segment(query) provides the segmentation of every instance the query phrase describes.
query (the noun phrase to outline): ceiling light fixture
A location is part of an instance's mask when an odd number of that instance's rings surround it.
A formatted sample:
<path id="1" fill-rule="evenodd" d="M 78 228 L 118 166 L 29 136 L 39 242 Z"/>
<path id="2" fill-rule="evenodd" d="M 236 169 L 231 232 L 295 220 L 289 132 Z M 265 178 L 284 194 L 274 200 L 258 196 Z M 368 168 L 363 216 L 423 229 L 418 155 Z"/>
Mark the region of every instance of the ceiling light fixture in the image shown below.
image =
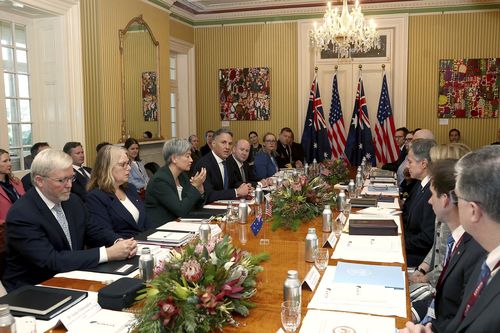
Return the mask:
<path id="1" fill-rule="evenodd" d="M 310 32 L 310 38 L 313 46 L 322 50 L 327 50 L 333 47 L 333 52 L 338 54 L 338 58 L 350 58 L 352 52 L 361 53 L 367 52 L 373 48 L 380 49 L 380 38 L 373 20 L 366 22 L 362 13 L 358 0 L 356 0 L 355 5 L 349 14 L 347 0 L 343 0 L 343 5 L 342 12 L 339 16 L 338 8 L 332 9 L 330 1 L 323 17 L 323 24 L 318 27 L 314 21 L 314 28 Z"/>

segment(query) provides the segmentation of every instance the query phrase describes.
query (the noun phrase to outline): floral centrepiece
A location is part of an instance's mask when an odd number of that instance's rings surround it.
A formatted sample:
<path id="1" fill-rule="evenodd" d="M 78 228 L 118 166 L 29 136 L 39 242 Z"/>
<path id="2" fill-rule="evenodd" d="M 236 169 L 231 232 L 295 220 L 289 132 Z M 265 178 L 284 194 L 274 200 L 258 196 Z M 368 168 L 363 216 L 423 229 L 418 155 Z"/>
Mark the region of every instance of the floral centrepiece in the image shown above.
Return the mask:
<path id="1" fill-rule="evenodd" d="M 264 269 L 259 264 L 270 257 L 267 253 L 253 255 L 246 251 L 234 248 L 228 236 L 210 240 L 207 244 L 203 244 L 198 240 L 180 252 L 174 251 L 169 261 L 163 261 L 155 268 L 155 276 L 144 292 L 138 299 L 144 299 L 145 303 L 137 319 L 135 330 L 148 333 L 165 332 L 210 332 L 216 329 L 221 329 L 227 325 L 239 325 L 233 317 L 234 312 L 246 317 L 254 304 L 249 300 L 256 292 L 256 275 Z"/>
<path id="2" fill-rule="evenodd" d="M 320 172 L 322 176 L 330 185 L 334 186 L 335 184 L 347 181 L 349 178 L 349 172 L 347 164 L 344 160 L 340 159 L 333 160 L 327 159 L 322 162 L 321 168 L 321 172 Z"/>
<path id="3" fill-rule="evenodd" d="M 302 222 L 313 218 L 319 215 L 325 204 L 333 204 L 336 200 L 336 193 L 331 185 L 322 177 L 318 176 L 309 181 L 306 175 L 301 175 L 296 178 L 286 182 L 278 189 L 271 194 L 272 208 L 272 231 L 280 228 L 297 230 Z"/>

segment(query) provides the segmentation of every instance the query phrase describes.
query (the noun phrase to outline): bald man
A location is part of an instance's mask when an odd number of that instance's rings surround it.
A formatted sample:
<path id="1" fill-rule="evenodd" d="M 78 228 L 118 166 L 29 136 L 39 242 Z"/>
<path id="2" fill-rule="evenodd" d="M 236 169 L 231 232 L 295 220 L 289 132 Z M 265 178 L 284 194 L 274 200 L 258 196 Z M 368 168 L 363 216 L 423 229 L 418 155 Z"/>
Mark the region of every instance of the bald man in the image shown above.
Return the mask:
<path id="1" fill-rule="evenodd" d="M 233 149 L 232 154 L 227 158 L 228 168 L 230 168 L 234 171 L 229 174 L 236 176 L 235 182 L 250 183 L 254 188 L 257 184 L 257 178 L 252 167 L 248 163 L 248 159 L 250 151 L 250 143 L 244 139 L 239 139 Z M 265 179 L 263 183 L 266 183 Z"/>

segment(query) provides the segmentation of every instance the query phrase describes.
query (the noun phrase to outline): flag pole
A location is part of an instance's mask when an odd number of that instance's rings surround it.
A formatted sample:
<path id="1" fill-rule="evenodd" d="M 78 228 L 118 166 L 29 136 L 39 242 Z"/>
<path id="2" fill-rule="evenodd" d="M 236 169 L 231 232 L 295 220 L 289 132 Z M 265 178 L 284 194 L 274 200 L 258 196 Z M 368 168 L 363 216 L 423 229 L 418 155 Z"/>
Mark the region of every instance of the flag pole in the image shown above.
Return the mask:
<path id="1" fill-rule="evenodd" d="M 359 76 L 362 80 L 362 66 L 363 68 L 362 64 L 360 64 L 358 65 L 359 71 Z"/>

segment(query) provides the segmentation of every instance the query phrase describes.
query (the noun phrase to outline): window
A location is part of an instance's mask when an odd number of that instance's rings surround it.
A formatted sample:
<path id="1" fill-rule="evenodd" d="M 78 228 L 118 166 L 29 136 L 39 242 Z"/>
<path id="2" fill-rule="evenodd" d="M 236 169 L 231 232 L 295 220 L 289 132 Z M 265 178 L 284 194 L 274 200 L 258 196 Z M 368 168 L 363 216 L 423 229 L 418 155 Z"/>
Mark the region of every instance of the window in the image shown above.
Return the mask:
<path id="1" fill-rule="evenodd" d="M 24 169 L 24 156 L 30 155 L 30 148 L 32 144 L 32 126 L 30 89 L 29 84 L 28 51 L 26 33 L 26 26 L 13 22 L 0 20 L 0 40 L 2 57 L 0 63 L 3 74 L 3 81 L 4 89 L 3 94 L 0 94 L 0 98 L 4 100 L 6 110 L 9 151 L 11 156 L 13 166 L 13 170 L 20 170 Z"/>
<path id="2" fill-rule="evenodd" d="M 178 105 L 177 101 L 178 97 L 177 69 L 177 59 L 176 54 L 170 54 L 170 63 L 169 67 L 170 71 L 170 111 L 171 117 L 170 121 L 171 127 L 171 137 L 177 137 L 177 115 Z"/>

